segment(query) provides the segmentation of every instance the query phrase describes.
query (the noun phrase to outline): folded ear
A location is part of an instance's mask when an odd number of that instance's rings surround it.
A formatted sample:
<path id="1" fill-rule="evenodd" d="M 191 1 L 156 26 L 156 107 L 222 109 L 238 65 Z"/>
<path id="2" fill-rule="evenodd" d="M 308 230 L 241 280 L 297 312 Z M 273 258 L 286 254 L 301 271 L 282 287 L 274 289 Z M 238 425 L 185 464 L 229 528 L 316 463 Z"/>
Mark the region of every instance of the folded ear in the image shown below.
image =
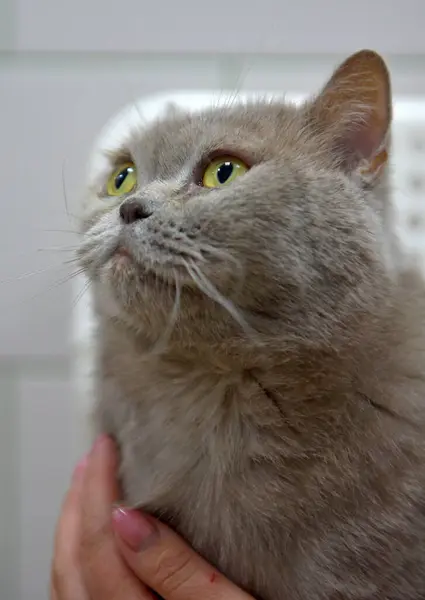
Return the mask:
<path id="1" fill-rule="evenodd" d="M 321 92 L 308 107 L 308 117 L 316 131 L 323 135 L 323 139 L 345 170 L 351 171 L 361 166 L 362 170 L 373 175 L 380 171 L 387 159 L 387 148 L 389 131 L 391 120 L 391 90 L 389 73 L 383 60 L 375 51 L 363 50 L 348 58 L 335 72 Z"/>

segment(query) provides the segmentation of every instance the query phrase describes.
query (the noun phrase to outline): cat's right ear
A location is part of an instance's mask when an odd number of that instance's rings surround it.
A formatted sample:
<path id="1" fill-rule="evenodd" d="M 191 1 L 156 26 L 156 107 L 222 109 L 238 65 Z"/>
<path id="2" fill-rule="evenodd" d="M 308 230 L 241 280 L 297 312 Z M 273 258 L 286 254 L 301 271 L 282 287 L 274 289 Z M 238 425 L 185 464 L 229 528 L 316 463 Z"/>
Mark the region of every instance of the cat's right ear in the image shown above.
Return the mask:
<path id="1" fill-rule="evenodd" d="M 308 106 L 307 112 L 309 123 L 319 135 L 344 170 L 349 172 L 360 167 L 372 176 L 378 174 L 386 162 L 388 154 L 387 149 L 391 119 L 391 98 L 390 77 L 384 61 L 375 51 L 363 50 L 351 56 L 338 68 L 318 96 Z"/>

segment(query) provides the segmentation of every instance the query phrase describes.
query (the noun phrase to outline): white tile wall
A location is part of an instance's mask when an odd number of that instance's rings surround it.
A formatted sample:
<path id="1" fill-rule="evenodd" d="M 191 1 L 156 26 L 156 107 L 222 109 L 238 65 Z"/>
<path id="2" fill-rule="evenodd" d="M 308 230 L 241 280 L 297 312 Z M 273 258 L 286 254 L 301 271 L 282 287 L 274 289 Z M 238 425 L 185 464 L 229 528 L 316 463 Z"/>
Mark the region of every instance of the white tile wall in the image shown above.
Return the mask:
<path id="1" fill-rule="evenodd" d="M 53 529 L 62 496 L 67 484 L 71 462 L 77 457 L 73 442 L 83 452 L 83 426 L 68 430 L 70 415 L 77 415 L 76 385 L 70 376 L 72 365 L 72 314 L 76 295 L 66 279 L 75 267 L 62 264 L 73 256 L 75 220 L 66 213 L 62 173 L 64 173 L 68 209 L 71 214 L 76 212 L 87 158 L 92 141 L 109 116 L 130 99 L 180 86 L 219 88 L 219 63 L 211 58 L 186 57 L 182 60 L 137 56 L 117 60 L 111 57 L 5 55 L 0 53 L 0 166 L 2 198 L 2 234 L 0 238 L 0 478 L 0 600 L 45 600 Z"/>
<path id="2" fill-rule="evenodd" d="M 54 534 L 54 527 L 63 495 L 79 452 L 76 446 L 76 416 L 73 407 L 73 387 L 61 365 L 57 365 L 57 372 L 43 373 L 20 373 L 18 386 L 19 404 L 18 434 L 20 442 L 18 467 L 19 477 L 19 499 L 20 521 L 18 534 L 19 544 L 19 597 L 23 599 L 47 599 L 48 593 L 50 557 Z"/>
<path id="3" fill-rule="evenodd" d="M 100 60 L 92 64 L 81 64 L 75 61 L 46 60 L 40 63 L 15 60 L 6 61 L 1 73 L 0 156 L 7 157 L 7 164 L 2 164 L 2 188 L 7 191 L 2 207 L 5 227 L 0 245 L 0 276 L 3 281 L 0 299 L 0 355 L 40 354 L 47 355 L 69 352 L 63 341 L 69 338 L 67 317 L 73 301 L 71 289 L 66 283 L 50 291 L 44 291 L 75 270 L 75 265 L 62 265 L 73 254 L 50 249 L 61 246 L 70 247 L 74 242 L 72 231 L 77 226 L 72 216 L 68 217 L 64 189 L 70 212 L 75 214 L 88 151 L 94 137 L 110 115 L 133 98 L 175 87 L 218 87 L 217 65 L 211 60 L 193 58 L 182 64 L 177 61 L 172 65 L 164 60 L 156 59 L 117 62 Z M 29 272 L 44 270 L 48 272 L 32 277 L 25 277 Z"/>
<path id="4" fill-rule="evenodd" d="M 300 0 L 291 3 L 280 0 L 262 0 L 261 4 L 249 4 L 243 0 L 218 0 L 202 5 L 196 0 L 181 0 L 177 2 L 151 2 L 147 0 L 123 0 L 118 4 L 101 0 L 76 0 L 65 2 L 54 0 L 18 0 L 17 5 L 16 48 L 28 50 L 78 50 L 165 52 L 256 52 L 316 53 L 352 52 L 353 48 L 376 46 L 384 52 L 407 53 L 423 52 L 425 48 L 423 29 L 425 6 L 422 0 L 392 0 L 390 4 L 384 0 L 347 2 L 339 0 Z"/>
<path id="5" fill-rule="evenodd" d="M 92 141 L 108 117 L 134 98 L 181 89 L 239 89 L 306 92 L 319 88 L 341 56 L 366 44 L 387 52 L 393 76 L 395 94 L 425 95 L 425 39 L 422 33 L 425 6 L 422 0 L 368 3 L 364 0 L 352 6 L 335 0 L 289 3 L 264 0 L 259 11 L 238 0 L 233 3 L 215 2 L 213 11 L 190 0 L 157 4 L 140 0 L 123 0 L 119 5 L 95 0 L 1 0 L 0 7 L 0 188 L 1 192 L 0 287 L 0 600 L 47 600 L 48 569 L 54 524 L 73 461 L 84 446 L 83 426 L 78 420 L 78 365 L 73 362 L 72 318 L 75 289 L 71 284 L 57 283 L 71 273 L 74 266 L 61 264 L 73 254 L 62 249 L 73 246 L 75 222 L 66 212 L 62 172 L 70 214 L 76 211 L 87 155 Z M 404 182 L 409 182 L 401 204 L 407 207 L 399 221 L 409 223 L 409 239 L 423 240 L 421 175 L 424 130 L 413 122 L 411 136 L 399 135 L 398 147 Z M 239 53 L 249 51 L 249 59 Z"/>
<path id="6" fill-rule="evenodd" d="M 20 600 L 19 579 L 19 538 L 20 524 L 18 507 L 19 499 L 19 420 L 18 410 L 19 394 L 17 389 L 16 372 L 12 364 L 0 365 L 0 504 L 0 598 Z"/>

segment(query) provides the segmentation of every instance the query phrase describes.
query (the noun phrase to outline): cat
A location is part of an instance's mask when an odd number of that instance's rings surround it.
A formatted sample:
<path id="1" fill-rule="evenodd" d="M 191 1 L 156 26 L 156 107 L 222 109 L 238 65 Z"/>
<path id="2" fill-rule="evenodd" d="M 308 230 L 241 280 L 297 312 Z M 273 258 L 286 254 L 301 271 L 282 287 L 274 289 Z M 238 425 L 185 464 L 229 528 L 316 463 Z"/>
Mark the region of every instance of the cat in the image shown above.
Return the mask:
<path id="1" fill-rule="evenodd" d="M 96 430 L 111 434 L 120 446 L 123 501 L 151 512 L 176 530 L 211 563 L 258 600 L 417 600 L 425 598 L 425 377 L 424 289 L 421 277 L 396 269 L 387 241 L 386 212 L 391 114 L 390 77 L 383 58 L 371 50 L 357 51 L 337 68 L 321 92 L 297 107 L 281 101 L 256 100 L 187 114 L 177 109 L 144 128 L 136 127 L 122 144 L 106 156 L 109 172 L 87 195 L 82 218 L 79 259 L 92 285 L 96 322 Z"/>

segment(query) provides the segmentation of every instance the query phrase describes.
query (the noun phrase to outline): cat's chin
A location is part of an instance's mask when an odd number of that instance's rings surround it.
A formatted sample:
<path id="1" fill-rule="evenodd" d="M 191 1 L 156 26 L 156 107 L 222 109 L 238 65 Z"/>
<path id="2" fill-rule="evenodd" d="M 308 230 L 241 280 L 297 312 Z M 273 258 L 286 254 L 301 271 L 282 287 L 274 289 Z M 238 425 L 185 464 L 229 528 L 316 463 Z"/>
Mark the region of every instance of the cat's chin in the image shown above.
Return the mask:
<path id="1" fill-rule="evenodd" d="M 119 246 L 113 254 L 108 259 L 104 265 L 101 274 L 102 281 L 108 281 L 112 287 L 120 286 L 137 286 L 137 292 L 142 288 L 147 288 L 160 285 L 169 287 L 173 283 L 166 278 L 161 276 L 155 272 L 140 265 L 130 252 L 126 248 Z"/>
<path id="2" fill-rule="evenodd" d="M 117 251 L 109 258 L 97 272 L 97 277 L 93 280 L 97 309 L 102 315 L 114 318 L 119 318 L 136 326 L 149 324 L 155 328 L 163 326 L 162 320 L 169 314 L 175 304 L 177 291 L 174 282 L 161 277 L 151 270 L 146 269 L 139 265 L 130 254 L 124 251 Z"/>

